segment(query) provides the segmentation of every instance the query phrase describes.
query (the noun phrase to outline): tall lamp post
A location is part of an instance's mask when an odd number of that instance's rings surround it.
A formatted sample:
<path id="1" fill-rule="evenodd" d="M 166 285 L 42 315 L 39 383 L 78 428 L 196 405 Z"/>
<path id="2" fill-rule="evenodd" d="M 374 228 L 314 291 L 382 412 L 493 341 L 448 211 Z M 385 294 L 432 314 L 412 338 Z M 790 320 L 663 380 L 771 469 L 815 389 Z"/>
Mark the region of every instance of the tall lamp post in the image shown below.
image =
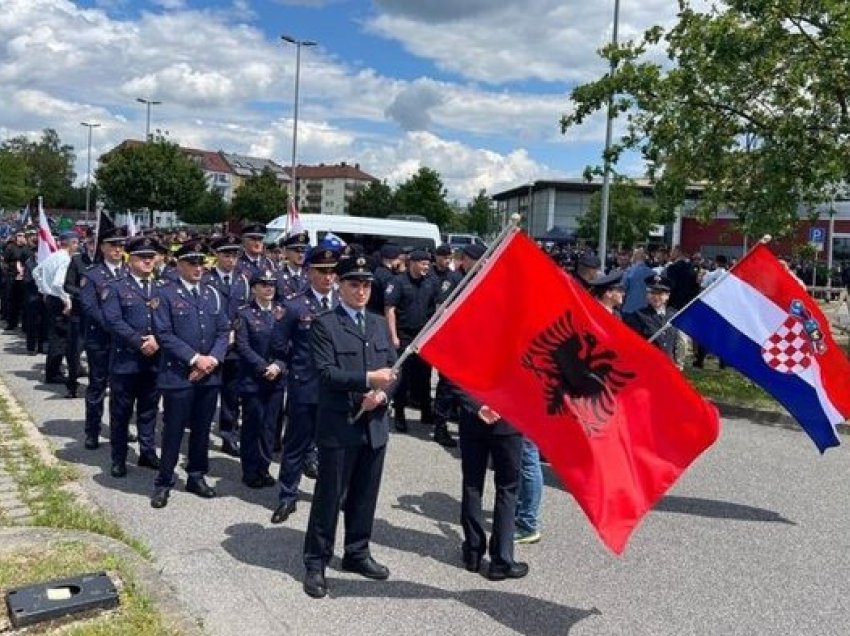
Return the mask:
<path id="1" fill-rule="evenodd" d="M 101 127 L 99 123 L 81 122 L 81 125 L 88 129 L 87 142 L 87 163 L 86 186 L 85 211 L 86 215 L 86 221 L 90 221 L 90 209 L 91 187 L 91 159 L 92 137 L 92 132 L 93 128 Z"/>
<path id="2" fill-rule="evenodd" d="M 149 141 L 150 139 L 151 107 L 162 104 L 162 101 L 153 100 L 142 98 L 136 98 L 136 101 L 146 105 L 146 133 L 145 140 Z"/>
<path id="3" fill-rule="evenodd" d="M 609 95 L 608 101 L 605 146 L 603 185 L 600 215 L 600 227 L 598 253 L 602 263 L 604 272 L 607 258 L 607 242 L 608 220 L 610 200 L 610 189 L 611 171 L 609 155 L 612 141 L 613 117 L 613 95 Z M 614 13 L 611 45 L 616 46 L 618 43 L 618 29 L 620 0 L 614 0 Z M 616 63 L 612 61 L 611 68 L 612 75 L 616 68 Z"/>
<path id="4" fill-rule="evenodd" d="M 291 163 L 290 196 L 292 203 L 296 202 L 298 193 L 296 172 L 297 152 L 297 136 L 299 105 L 299 95 L 301 50 L 302 46 L 307 47 L 316 46 L 317 42 L 309 40 L 299 40 L 291 36 L 285 34 L 281 36 L 282 40 L 296 46 L 296 64 L 294 98 L 292 146 Z"/>

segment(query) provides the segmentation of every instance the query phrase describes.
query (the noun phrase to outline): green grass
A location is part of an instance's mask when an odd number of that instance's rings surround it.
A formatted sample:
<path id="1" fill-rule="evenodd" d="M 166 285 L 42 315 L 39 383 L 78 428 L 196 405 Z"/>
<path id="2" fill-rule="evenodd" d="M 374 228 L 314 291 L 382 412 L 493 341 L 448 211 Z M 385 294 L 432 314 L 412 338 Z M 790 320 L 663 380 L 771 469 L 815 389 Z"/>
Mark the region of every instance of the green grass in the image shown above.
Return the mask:
<path id="1" fill-rule="evenodd" d="M 684 372 L 691 383 L 701 394 L 710 399 L 725 403 L 766 410 L 780 411 L 784 410 L 772 397 L 755 384 L 733 369 L 728 368 L 723 370 L 712 368 L 699 369 L 688 366 Z"/>
<path id="2" fill-rule="evenodd" d="M 60 623 L 67 623 L 80 617 L 71 618 L 37 627 L 32 627 L 28 633 L 58 633 L 79 636 L 110 636 L 118 634 L 125 636 L 157 636 L 180 633 L 165 624 L 150 601 L 136 585 L 130 568 L 119 558 L 84 543 L 69 541 L 54 544 L 46 547 L 3 554 L 0 560 L 0 590 L 85 573 L 106 571 L 119 576 L 121 583 L 119 608 L 101 615 L 90 616 L 74 625 L 66 624 L 60 628 Z"/>

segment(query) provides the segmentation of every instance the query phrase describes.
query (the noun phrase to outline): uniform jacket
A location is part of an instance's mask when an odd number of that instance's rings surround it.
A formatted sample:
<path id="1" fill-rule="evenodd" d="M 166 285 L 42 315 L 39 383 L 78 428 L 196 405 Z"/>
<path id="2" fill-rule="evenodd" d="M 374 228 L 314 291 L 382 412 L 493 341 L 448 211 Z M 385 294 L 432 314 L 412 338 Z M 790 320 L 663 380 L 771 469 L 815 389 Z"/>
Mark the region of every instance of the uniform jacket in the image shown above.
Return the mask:
<path id="1" fill-rule="evenodd" d="M 153 318 L 154 331 L 161 348 L 158 387 L 163 390 L 187 388 L 198 385 L 221 385 L 221 366 L 227 351 L 229 331 L 226 309 L 218 292 L 209 285 L 199 284 L 199 297 L 196 301 L 185 288 L 182 282 L 166 284 L 159 287 Z M 196 354 L 213 356 L 219 361 L 219 365 L 214 372 L 194 384 L 187 379 L 191 371 L 190 362 Z"/>
<path id="2" fill-rule="evenodd" d="M 125 276 L 126 272 L 123 264 L 116 268 L 116 276 L 113 275 L 111 270 L 105 263 L 101 262 L 87 268 L 83 273 L 80 281 L 79 298 L 84 324 L 85 347 L 109 348 L 109 338 L 111 333 L 102 311 L 102 298 L 109 282 Z"/>
<path id="3" fill-rule="evenodd" d="M 103 319 L 111 333 L 110 373 L 120 375 L 156 371 L 159 360 L 159 352 L 153 356 L 146 356 L 141 353 L 142 337 L 153 334 L 153 309 L 159 303 L 158 292 L 162 283 L 155 283 L 152 279 L 150 292 L 147 296 L 135 279 L 128 275 L 121 278 L 108 281 L 100 295 Z"/>
<path id="4" fill-rule="evenodd" d="M 367 371 L 393 366 L 397 358 L 395 350 L 390 341 L 386 319 L 365 311 L 365 334 L 361 334 L 354 322 L 341 305 L 334 310 L 321 315 L 313 321 L 311 328 L 311 346 L 314 360 L 319 377 L 319 399 L 317 411 L 317 445 L 336 448 L 369 444 L 373 448 L 380 448 L 386 444 L 388 437 L 387 408 L 384 404 L 354 421 L 365 393 L 370 390 L 366 378 Z"/>
<path id="5" fill-rule="evenodd" d="M 650 305 L 636 312 L 624 314 L 623 321 L 646 339 L 654 335 L 662 326 L 666 324 L 674 314 L 669 308 L 665 308 L 665 313 L 659 314 Z M 671 359 L 675 359 L 677 336 L 677 330 L 673 327 L 669 327 L 652 343 L 664 351 Z"/>
<path id="6" fill-rule="evenodd" d="M 276 281 L 276 298 L 278 302 L 283 302 L 292 298 L 305 291 L 309 288 L 309 282 L 306 267 L 302 267 L 301 271 L 297 274 L 293 274 L 285 264 L 283 267 L 277 270 L 275 274 Z"/>
<path id="7" fill-rule="evenodd" d="M 219 293 L 226 308 L 228 318 L 231 322 L 236 318 L 237 310 L 244 305 L 249 304 L 251 299 L 249 280 L 244 273 L 240 272 L 236 267 L 230 275 L 231 279 L 230 285 L 225 284 L 217 269 L 214 268 L 205 274 L 202 281 L 214 287 Z"/>
<path id="8" fill-rule="evenodd" d="M 238 391 L 247 394 L 284 388 L 286 366 L 282 358 L 283 351 L 273 347 L 274 335 L 284 315 L 284 309 L 274 302 L 270 310 L 265 311 L 254 301 L 238 310 L 234 324 L 236 344 L 235 348 L 239 358 L 239 376 Z M 282 373 L 273 381 L 266 380 L 263 375 L 268 365 L 276 363 Z"/>
<path id="9" fill-rule="evenodd" d="M 246 256 L 243 252 L 237 260 L 235 269 L 246 276 L 250 282 L 253 276 L 261 271 L 270 270 L 274 271 L 278 268 L 273 261 L 265 255 L 261 255 L 259 261 L 259 266 L 255 265 L 253 261 Z"/>

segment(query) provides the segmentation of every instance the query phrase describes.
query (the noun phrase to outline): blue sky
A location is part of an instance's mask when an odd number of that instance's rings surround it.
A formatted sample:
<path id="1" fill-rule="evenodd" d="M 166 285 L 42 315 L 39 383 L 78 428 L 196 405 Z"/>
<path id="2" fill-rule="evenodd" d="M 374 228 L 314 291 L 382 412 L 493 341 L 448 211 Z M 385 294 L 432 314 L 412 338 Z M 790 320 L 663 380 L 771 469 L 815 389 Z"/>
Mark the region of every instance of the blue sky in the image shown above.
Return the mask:
<path id="1" fill-rule="evenodd" d="M 559 134 L 559 117 L 570 108 L 568 93 L 575 84 L 598 76 L 605 68 L 594 51 L 610 36 L 613 1 L 590 2 L 571 0 L 274 0 L 2 0 L 0 67 L 0 137 L 36 133 L 49 125 L 77 149 L 80 178 L 85 170 L 85 132 L 80 121 L 100 122 L 92 137 L 94 157 L 126 138 L 144 136 L 145 110 L 136 96 L 163 101 L 152 110 L 152 125 L 182 145 L 267 156 L 287 165 L 290 159 L 296 49 L 279 41 L 282 33 L 319 42 L 318 47 L 302 49 L 299 163 L 347 161 L 390 183 L 400 182 L 424 164 L 439 171 L 451 197 L 466 201 L 482 188 L 491 193 L 539 178 L 577 177 L 588 163 L 599 162 L 605 124 L 600 116 L 566 136 Z M 620 28 L 625 37 L 672 18 L 676 0 L 623 0 Z M 636 163 L 623 169 L 634 174 L 642 169 Z"/>

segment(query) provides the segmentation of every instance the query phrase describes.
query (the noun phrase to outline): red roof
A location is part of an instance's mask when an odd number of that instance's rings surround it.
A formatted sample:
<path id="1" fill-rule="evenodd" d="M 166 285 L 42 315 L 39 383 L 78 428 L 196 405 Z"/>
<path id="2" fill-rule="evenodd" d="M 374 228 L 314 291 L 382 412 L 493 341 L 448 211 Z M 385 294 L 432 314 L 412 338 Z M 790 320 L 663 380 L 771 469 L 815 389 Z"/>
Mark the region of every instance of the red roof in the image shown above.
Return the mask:
<path id="1" fill-rule="evenodd" d="M 299 179 L 347 179 L 363 181 L 378 181 L 378 179 L 361 170 L 359 164 L 350 165 L 343 162 L 342 163 L 331 165 L 320 164 L 316 166 L 300 165 L 296 166 L 296 177 Z M 291 176 L 291 167 L 286 167 L 285 172 Z"/>
<path id="2" fill-rule="evenodd" d="M 233 171 L 221 155 L 219 151 L 210 151 L 179 146 L 179 150 L 184 154 L 191 157 L 199 157 L 201 169 L 208 172 L 212 172 L 233 174 Z M 145 142 L 133 139 L 128 139 L 123 141 L 113 149 L 103 154 L 100 159 L 102 162 L 108 160 L 112 153 L 121 149 L 142 146 Z"/>

